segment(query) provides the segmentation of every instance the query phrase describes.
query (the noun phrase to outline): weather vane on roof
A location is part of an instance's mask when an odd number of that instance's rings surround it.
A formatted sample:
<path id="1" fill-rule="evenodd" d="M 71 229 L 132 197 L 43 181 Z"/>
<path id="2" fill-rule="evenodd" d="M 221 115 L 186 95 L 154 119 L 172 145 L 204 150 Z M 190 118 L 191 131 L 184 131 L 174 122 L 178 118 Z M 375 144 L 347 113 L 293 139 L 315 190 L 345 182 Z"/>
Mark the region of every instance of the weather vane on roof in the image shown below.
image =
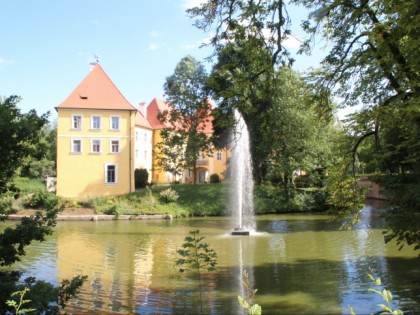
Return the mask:
<path id="1" fill-rule="evenodd" d="M 94 55 L 95 61 L 90 63 L 91 66 L 93 67 L 98 64 L 99 64 L 100 58 L 100 56 L 96 53 L 94 53 Z"/>

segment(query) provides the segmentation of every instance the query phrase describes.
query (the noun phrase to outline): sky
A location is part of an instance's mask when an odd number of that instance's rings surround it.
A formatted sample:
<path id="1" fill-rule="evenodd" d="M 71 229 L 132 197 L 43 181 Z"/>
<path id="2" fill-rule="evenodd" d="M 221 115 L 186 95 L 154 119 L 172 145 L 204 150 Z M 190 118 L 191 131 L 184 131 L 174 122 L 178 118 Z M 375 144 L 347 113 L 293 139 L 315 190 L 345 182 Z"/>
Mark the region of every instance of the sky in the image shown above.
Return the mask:
<path id="1" fill-rule="evenodd" d="M 178 62 L 187 55 L 191 55 L 204 64 L 208 70 L 212 67 L 205 60 L 212 52 L 212 47 L 200 48 L 201 44 L 207 42 L 212 34 L 204 32 L 193 26 L 193 20 L 186 15 L 185 10 L 197 4 L 200 0 L 59 0 L 0 0 L 0 40 L 0 96 L 5 97 L 16 95 L 23 97 L 18 106 L 24 113 L 34 108 L 39 115 L 51 111 L 50 121 L 56 118 L 55 107 L 65 100 L 89 72 L 91 62 L 95 61 L 95 55 L 99 56 L 101 66 L 128 101 L 136 107 L 142 102 L 150 103 L 154 97 L 162 98 L 164 93 L 163 87 L 166 77 L 172 75 Z M 304 71 L 310 67 L 316 67 L 322 58 L 323 52 L 318 49 L 312 56 L 297 56 L 294 68 L 298 71 Z M 293 35 L 304 39 L 305 35 L 299 26 L 308 13 L 303 9 L 291 8 Z M 285 44 L 293 54 L 297 51 L 298 42 L 292 39 Z"/>

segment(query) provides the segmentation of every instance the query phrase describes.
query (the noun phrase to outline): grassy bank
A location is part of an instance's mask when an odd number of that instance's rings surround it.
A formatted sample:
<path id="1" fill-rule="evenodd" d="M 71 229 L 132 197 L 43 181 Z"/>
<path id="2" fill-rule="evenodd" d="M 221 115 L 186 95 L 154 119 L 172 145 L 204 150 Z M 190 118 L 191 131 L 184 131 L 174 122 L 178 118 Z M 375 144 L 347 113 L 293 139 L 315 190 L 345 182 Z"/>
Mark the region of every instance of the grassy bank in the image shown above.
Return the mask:
<path id="1" fill-rule="evenodd" d="M 175 217 L 198 216 L 222 216 L 228 214 L 229 208 L 229 185 L 224 183 L 216 184 L 192 185 L 157 185 L 128 194 L 116 196 L 104 196 L 78 199 L 60 198 L 65 209 L 92 209 L 96 214 L 131 215 L 154 214 L 170 214 Z M 326 193 L 321 189 L 294 189 L 288 197 L 280 187 L 271 185 L 262 185 L 255 187 L 254 200 L 256 214 L 310 211 L 321 211 L 326 209 L 325 204 Z M 16 183 L 17 187 L 26 193 L 36 193 L 31 198 L 37 199 L 37 204 L 42 206 L 42 200 L 50 202 L 52 195 L 45 192 L 45 186 L 40 186 L 41 181 L 20 179 Z M 31 206 L 31 200 L 24 196 L 22 200 L 22 207 Z"/>
<path id="2" fill-rule="evenodd" d="M 37 178 L 17 177 L 14 181 L 14 185 L 18 188 L 21 194 L 27 194 L 34 193 L 40 191 L 46 191 L 45 181 L 43 179 Z"/>

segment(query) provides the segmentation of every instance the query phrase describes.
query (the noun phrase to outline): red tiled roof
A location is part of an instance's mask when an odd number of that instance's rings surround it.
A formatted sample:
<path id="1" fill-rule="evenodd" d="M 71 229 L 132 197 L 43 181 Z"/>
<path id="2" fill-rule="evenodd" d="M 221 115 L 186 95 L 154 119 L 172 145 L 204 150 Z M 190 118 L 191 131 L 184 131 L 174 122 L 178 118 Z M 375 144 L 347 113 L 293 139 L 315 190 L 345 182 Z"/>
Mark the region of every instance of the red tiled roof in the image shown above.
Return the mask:
<path id="1" fill-rule="evenodd" d="M 124 110 L 138 110 L 128 102 L 111 80 L 99 64 L 96 64 L 90 72 L 69 96 L 60 104 L 55 108 L 68 108 L 91 109 Z"/>
<path id="2" fill-rule="evenodd" d="M 147 118 L 151 125 L 153 129 L 161 129 L 166 128 L 171 126 L 163 124 L 157 119 L 159 112 L 170 111 L 171 107 L 164 100 L 155 98 L 147 107 Z M 212 110 L 216 107 L 213 103 L 209 101 L 210 108 L 208 118 L 206 122 L 202 122 L 199 126 L 199 131 L 208 134 L 213 134 L 213 127 L 212 122 L 214 118 L 212 114 Z"/>
<path id="3" fill-rule="evenodd" d="M 151 125 L 147 119 L 142 115 L 140 111 L 139 110 L 136 114 L 135 121 L 135 125 L 138 126 L 145 127 L 143 128 L 153 129 Z"/>
<path id="4" fill-rule="evenodd" d="M 170 110 L 169 106 L 167 104 L 164 100 L 160 99 L 154 98 L 148 106 L 146 110 L 147 110 L 147 118 L 151 125 L 153 129 L 162 129 L 167 127 L 166 125 L 161 123 L 158 119 L 158 116 L 159 112 L 162 112 L 166 110 Z"/>

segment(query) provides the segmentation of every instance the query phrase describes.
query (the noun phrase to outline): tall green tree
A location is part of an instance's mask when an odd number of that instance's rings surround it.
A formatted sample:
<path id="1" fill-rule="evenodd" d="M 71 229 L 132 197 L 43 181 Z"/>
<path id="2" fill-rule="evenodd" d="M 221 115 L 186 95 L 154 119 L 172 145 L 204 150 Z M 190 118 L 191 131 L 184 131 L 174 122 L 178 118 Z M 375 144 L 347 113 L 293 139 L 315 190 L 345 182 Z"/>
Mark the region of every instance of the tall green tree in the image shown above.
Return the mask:
<path id="1" fill-rule="evenodd" d="M 16 170 L 20 167 L 24 158 L 30 156 L 33 152 L 41 137 L 41 130 L 47 123 L 49 113 L 38 116 L 35 110 L 32 110 L 27 113 L 21 113 L 20 109 L 16 105 L 21 100 L 19 96 L 11 96 L 4 99 L 0 99 L 0 135 L 0 159 L 1 163 L 0 172 L 0 192 L 5 191 L 9 189 Z"/>
<path id="2" fill-rule="evenodd" d="M 283 174 L 283 181 L 287 193 L 293 185 L 294 171 L 301 170 L 321 176 L 332 164 L 332 148 L 336 133 L 340 131 L 335 128 L 333 123 L 320 118 L 313 97 L 312 92 L 302 78 L 298 74 L 287 67 L 283 67 L 277 73 L 274 92 L 272 96 L 273 107 L 270 112 L 271 118 L 271 123 L 269 127 L 270 135 L 270 159 L 272 171 Z M 322 178 L 319 178 L 320 185 Z"/>
<path id="3" fill-rule="evenodd" d="M 211 153 L 211 143 L 210 138 L 205 132 L 206 128 L 211 125 L 210 117 L 212 108 L 208 98 L 208 93 L 206 85 L 207 74 L 202 64 L 191 56 L 185 56 L 177 65 L 173 74 L 167 78 L 164 87 L 167 101 L 170 109 L 159 114 L 159 120 L 168 127 L 161 133 L 162 139 L 160 146 L 163 148 L 171 148 L 174 144 L 179 150 L 174 154 L 162 155 L 159 157 L 165 159 L 161 165 L 167 165 L 165 170 L 176 171 L 187 168 L 193 171 L 193 183 L 196 183 L 197 161 L 202 153 Z"/>
<path id="4" fill-rule="evenodd" d="M 393 205 L 394 219 L 388 220 L 390 229 L 387 240 L 394 238 L 401 242 L 405 239 L 408 244 L 414 244 L 420 250 L 420 225 L 412 222 L 419 222 L 420 210 L 419 192 L 420 186 L 420 146 L 418 140 L 420 132 L 420 79 L 419 46 L 420 30 L 420 1 L 394 0 L 361 0 L 355 1 L 339 0 L 327 2 L 316 0 L 295 0 L 292 2 L 303 4 L 311 10 L 308 20 L 302 24 L 312 37 L 320 35 L 327 39 L 331 47 L 320 68 L 312 74 L 312 81 L 320 93 L 333 93 L 342 99 L 341 107 L 345 107 L 362 104 L 364 109 L 350 119 L 352 142 L 349 152 L 351 159 L 347 159 L 349 168 L 353 172 L 357 156 L 368 139 L 374 139 L 376 169 L 388 175 L 384 181 L 386 191 Z M 310 48 L 310 38 L 305 46 L 303 50 Z M 403 223 L 403 227 L 397 225 Z"/>
<path id="5" fill-rule="evenodd" d="M 284 41 L 291 33 L 290 27 L 291 23 L 286 5 L 286 1 L 280 0 L 254 1 L 236 0 L 208 0 L 191 9 L 187 10 L 191 18 L 195 19 L 194 25 L 198 28 L 206 31 L 210 29 L 214 30 L 214 35 L 211 40 L 211 43 L 216 50 L 216 54 L 227 45 L 236 45 L 240 42 L 246 41 L 248 45 L 248 49 L 252 52 L 256 48 L 261 51 L 265 50 L 270 52 L 269 63 L 273 66 L 280 63 L 292 64 L 293 60 L 284 45 Z M 257 76 L 264 69 L 259 69 L 253 74 Z"/>
<path id="6" fill-rule="evenodd" d="M 218 119 L 217 124 L 227 127 L 235 121 L 232 119 L 233 109 L 238 110 L 243 117 L 249 130 L 253 163 L 254 178 L 257 183 L 262 183 L 267 173 L 268 165 L 269 150 L 268 146 L 270 133 L 268 129 L 271 120 L 270 109 L 272 106 L 272 97 L 274 85 L 275 72 L 271 63 L 271 57 L 270 53 L 266 48 L 247 41 L 242 41 L 235 44 L 228 44 L 219 50 L 218 59 L 212 70 L 211 74 L 208 81 L 208 85 L 211 90 L 211 96 L 218 104 L 218 111 L 228 114 L 220 117 L 223 124 Z"/>

